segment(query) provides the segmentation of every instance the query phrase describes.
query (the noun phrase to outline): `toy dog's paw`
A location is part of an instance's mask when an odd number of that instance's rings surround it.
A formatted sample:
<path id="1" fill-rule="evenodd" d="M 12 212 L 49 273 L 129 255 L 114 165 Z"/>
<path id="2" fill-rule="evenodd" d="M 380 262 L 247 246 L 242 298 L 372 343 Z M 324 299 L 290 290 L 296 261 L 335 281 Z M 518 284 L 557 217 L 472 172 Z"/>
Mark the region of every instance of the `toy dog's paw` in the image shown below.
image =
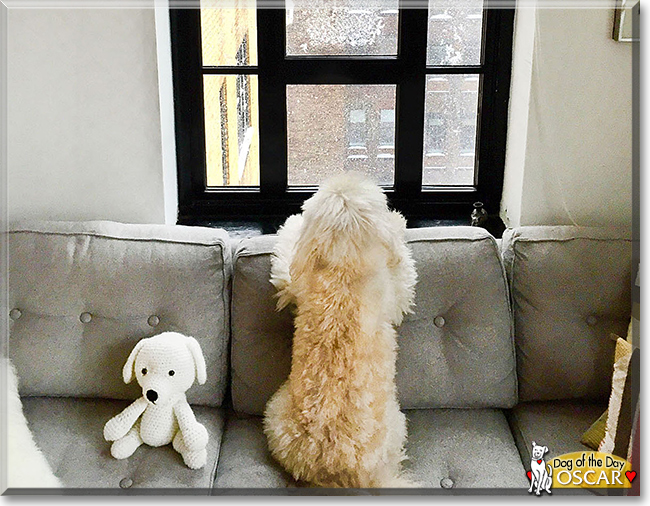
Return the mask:
<path id="1" fill-rule="evenodd" d="M 124 429 L 124 425 L 118 417 L 114 417 L 107 422 L 104 427 L 103 434 L 106 441 L 115 441 L 121 438 L 128 432 L 128 428 Z"/>
<path id="2" fill-rule="evenodd" d="M 130 438 L 124 437 L 114 442 L 111 446 L 111 454 L 114 458 L 119 459 L 124 459 L 130 457 L 135 451 L 142 443 L 134 438 Z"/>
<path id="3" fill-rule="evenodd" d="M 189 434 L 183 434 L 183 438 L 186 446 L 189 451 L 193 452 L 203 450 L 207 445 L 209 437 L 207 429 L 200 423 L 196 423 L 196 424 L 190 432 Z"/>
<path id="4" fill-rule="evenodd" d="M 198 451 L 192 451 L 182 454 L 183 459 L 186 465 L 191 469 L 195 470 L 204 467 L 207 461 L 207 449 L 203 449 Z"/>

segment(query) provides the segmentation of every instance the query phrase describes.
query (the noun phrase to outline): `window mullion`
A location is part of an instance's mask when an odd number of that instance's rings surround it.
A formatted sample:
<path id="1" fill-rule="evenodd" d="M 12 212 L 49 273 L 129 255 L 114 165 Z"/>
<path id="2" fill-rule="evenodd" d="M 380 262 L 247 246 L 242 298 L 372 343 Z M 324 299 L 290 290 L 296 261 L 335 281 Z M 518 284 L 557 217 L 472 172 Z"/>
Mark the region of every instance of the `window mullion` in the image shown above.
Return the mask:
<path id="1" fill-rule="evenodd" d="M 489 213 L 496 213 L 499 209 L 503 184 L 503 168 L 505 164 L 505 153 L 511 69 L 514 9 L 499 9 L 493 8 L 486 11 L 484 38 L 490 43 L 486 45 L 484 53 L 484 73 L 481 87 L 480 104 L 480 119 L 477 184 L 479 195 Z"/>
<path id="2" fill-rule="evenodd" d="M 283 72 L 285 51 L 285 10 L 264 8 L 263 3 L 258 0 L 257 20 L 258 42 L 258 62 L 259 78 L 258 82 L 260 163 L 260 192 L 267 194 L 283 194 L 287 187 L 287 122 L 286 99 L 286 77 Z"/>
<path id="3" fill-rule="evenodd" d="M 402 70 L 402 77 L 398 85 L 396 109 L 396 149 L 395 172 L 395 197 L 418 195 L 421 191 L 422 179 L 426 69 L 427 33 L 428 27 L 428 10 L 404 7 L 408 2 L 403 1 L 400 6 L 399 43 L 399 58 Z"/>

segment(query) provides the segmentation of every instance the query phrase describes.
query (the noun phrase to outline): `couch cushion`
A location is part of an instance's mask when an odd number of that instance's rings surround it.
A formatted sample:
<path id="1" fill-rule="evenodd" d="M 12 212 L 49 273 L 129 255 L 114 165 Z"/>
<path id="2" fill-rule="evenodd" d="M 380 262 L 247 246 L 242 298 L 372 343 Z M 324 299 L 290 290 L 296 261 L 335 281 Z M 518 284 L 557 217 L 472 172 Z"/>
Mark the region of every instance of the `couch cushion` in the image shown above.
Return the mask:
<path id="1" fill-rule="evenodd" d="M 523 488 L 528 486 L 527 478 L 504 414 L 499 410 L 483 409 L 467 410 L 453 409 L 407 410 L 409 433 L 407 444 L 408 460 L 405 467 L 422 488 L 439 488 L 443 486 L 457 488 Z M 224 434 L 215 487 L 224 488 L 288 487 L 305 486 L 294 481 L 270 455 L 262 428 L 261 417 L 241 416 L 228 420 Z"/>
<path id="2" fill-rule="evenodd" d="M 502 250 L 511 288 L 514 315 L 520 400 L 524 401 L 580 398 L 604 401 L 609 394 L 614 346 L 609 334 L 625 335 L 631 316 L 631 278 L 630 273 L 632 244 L 624 232 L 604 229 L 571 227 L 543 227 L 539 226 L 507 230 L 503 237 Z"/>
<path id="3" fill-rule="evenodd" d="M 416 289 L 415 314 L 408 315 L 399 329 L 399 345 L 397 381 L 402 408 L 427 407 L 511 407 L 516 400 L 515 359 L 506 281 L 495 240 L 483 229 L 471 227 L 436 227 L 407 230 L 407 239 L 415 260 L 419 279 Z M 292 318 L 289 310 L 275 312 L 275 290 L 270 281 L 271 254 L 276 240 L 276 236 L 262 236 L 242 241 L 236 249 L 233 258 L 232 337 L 232 392 L 234 409 L 240 412 L 261 415 L 268 400 L 288 375 L 291 363 Z"/>
<path id="4" fill-rule="evenodd" d="M 10 356 L 18 371 L 22 395 L 80 396 L 125 399 L 138 397 L 139 389 L 135 382 L 127 386 L 123 383 L 121 369 L 136 341 L 164 331 L 173 330 L 193 336 L 199 341 L 206 359 L 208 382 L 187 392 L 190 403 L 219 406 L 224 398 L 228 363 L 230 250 L 227 235 L 224 231 L 197 227 L 146 225 L 129 225 L 107 222 L 63 223 L 59 222 L 16 226 L 8 235 L 9 256 Z"/>
<path id="5" fill-rule="evenodd" d="M 268 400 L 288 375 L 291 363 L 291 344 L 293 332 L 293 321 L 289 308 L 277 313 L 276 308 L 275 288 L 270 282 L 271 256 L 276 239 L 276 235 L 264 235 L 241 241 L 233 253 L 231 362 L 231 389 L 233 407 L 238 412 L 261 415 Z"/>
<path id="6" fill-rule="evenodd" d="M 432 409 L 406 411 L 408 422 L 407 454 L 409 459 L 404 467 L 411 472 L 415 481 L 428 488 L 451 488 L 455 489 L 480 488 L 527 488 L 529 484 L 505 416 L 501 410 L 489 409 Z"/>
<path id="7" fill-rule="evenodd" d="M 241 489 L 250 488 L 275 488 L 296 487 L 296 481 L 272 457 L 268 450 L 267 441 L 262 428 L 262 418 L 257 416 L 233 415 L 227 420 L 214 484 L 215 488 Z"/>
<path id="8" fill-rule="evenodd" d="M 495 239 L 481 227 L 436 227 L 408 230 L 407 240 L 415 258 L 418 275 L 414 313 L 406 316 L 399 330 L 399 344 L 397 384 L 402 408 L 479 407 L 512 407 L 517 399 L 514 349 L 509 299 L 506 280 Z"/>
<path id="9" fill-rule="evenodd" d="M 530 468 L 532 441 L 548 447 L 549 451 L 546 457 L 547 462 L 551 458 L 567 453 L 581 451 L 592 451 L 592 449 L 584 445 L 580 441 L 582 435 L 603 412 L 607 407 L 606 403 L 588 403 L 573 400 L 566 401 L 527 402 L 520 404 L 506 413 L 523 462 L 526 464 L 526 469 Z"/>
<path id="10" fill-rule="evenodd" d="M 73 398 L 30 397 L 22 399 L 26 418 L 37 443 L 44 453 L 56 476 L 60 478 L 66 488 L 82 488 L 87 489 L 118 488 L 130 484 L 130 488 L 194 488 L 192 492 L 209 494 L 214 478 L 223 430 L 224 418 L 221 408 L 192 406 L 197 419 L 209 432 L 208 461 L 201 470 L 191 470 L 184 464 L 181 456 L 169 445 L 156 448 L 143 445 L 129 458 L 121 460 L 114 459 L 109 452 L 111 444 L 103 439 L 103 425 L 128 405 L 125 401 Z"/>

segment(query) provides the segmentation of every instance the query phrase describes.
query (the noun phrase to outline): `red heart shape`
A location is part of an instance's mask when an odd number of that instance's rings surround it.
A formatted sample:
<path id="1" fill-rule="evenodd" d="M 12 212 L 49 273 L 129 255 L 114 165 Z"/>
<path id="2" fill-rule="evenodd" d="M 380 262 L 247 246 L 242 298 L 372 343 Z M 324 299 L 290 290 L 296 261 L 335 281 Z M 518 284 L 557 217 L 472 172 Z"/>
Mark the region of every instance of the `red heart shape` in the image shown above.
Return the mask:
<path id="1" fill-rule="evenodd" d="M 536 461 L 538 462 L 536 463 L 541 464 L 542 460 L 540 459 Z"/>
<path id="2" fill-rule="evenodd" d="M 635 478 L 637 474 L 635 471 L 627 471 L 625 474 L 630 483 L 632 483 Z"/>
<path id="3" fill-rule="evenodd" d="M 532 478 L 532 473 L 531 471 L 527 471 L 527 473 L 526 473 L 529 480 L 533 479 Z"/>

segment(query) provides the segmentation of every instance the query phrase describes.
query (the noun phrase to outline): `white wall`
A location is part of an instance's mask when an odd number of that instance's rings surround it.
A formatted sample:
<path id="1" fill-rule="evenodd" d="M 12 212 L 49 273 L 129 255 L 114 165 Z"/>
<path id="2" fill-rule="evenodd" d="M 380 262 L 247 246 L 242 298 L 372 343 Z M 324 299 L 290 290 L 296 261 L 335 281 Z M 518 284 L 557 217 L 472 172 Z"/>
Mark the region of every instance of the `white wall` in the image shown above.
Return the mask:
<path id="1" fill-rule="evenodd" d="M 621 225 L 631 226 L 632 206 L 632 44 L 616 42 L 611 38 L 613 23 L 613 9 L 546 9 L 543 0 L 536 11 L 525 9 L 517 13 L 508 145 L 502 215 L 506 224 L 511 226 L 540 224 Z"/>
<path id="2" fill-rule="evenodd" d="M 163 223 L 165 218 L 154 10 L 62 9 L 40 10 L 11 8 L 8 13 L 8 210 L 10 221 L 29 219 L 77 220 L 104 219 L 128 222 Z"/>
<path id="3" fill-rule="evenodd" d="M 175 190 L 172 137 L 168 130 L 162 150 L 159 89 L 164 97 L 163 117 L 166 128 L 172 123 L 167 62 L 161 65 L 161 81 L 157 73 L 156 22 L 154 9 L 21 10 L 13 7 L 8 14 L 8 211 L 11 222 L 22 218 L 75 220 L 100 219 L 146 223 L 173 222 Z M 520 9 L 516 21 L 510 120 L 502 216 L 508 225 L 577 223 L 581 225 L 628 224 L 631 218 L 631 45 L 612 41 L 613 10 L 549 9 Z M 159 30 L 165 28 L 159 11 Z"/>

